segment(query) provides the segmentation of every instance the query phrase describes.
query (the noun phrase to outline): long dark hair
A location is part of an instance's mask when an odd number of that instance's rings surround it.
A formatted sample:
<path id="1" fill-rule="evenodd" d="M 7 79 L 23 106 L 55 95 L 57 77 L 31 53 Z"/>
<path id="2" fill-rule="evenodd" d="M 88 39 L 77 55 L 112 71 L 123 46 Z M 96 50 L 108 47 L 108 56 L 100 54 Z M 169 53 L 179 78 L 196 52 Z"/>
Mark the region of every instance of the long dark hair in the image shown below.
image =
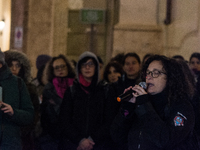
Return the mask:
<path id="1" fill-rule="evenodd" d="M 72 78 L 76 77 L 75 76 L 75 73 L 73 68 L 72 67 L 70 61 L 63 55 L 61 54 L 56 57 L 54 57 L 50 60 L 49 65 L 47 69 L 47 78 L 49 82 L 52 82 L 53 78 L 55 77 L 54 72 L 53 64 L 55 60 L 59 59 L 63 59 L 65 62 L 67 66 L 68 72 L 68 73 L 67 77 Z"/>
<path id="2" fill-rule="evenodd" d="M 172 104 L 180 100 L 186 100 L 190 94 L 189 89 L 188 82 L 184 81 L 186 80 L 185 77 L 181 64 L 179 63 L 175 60 L 162 55 L 153 55 L 155 56 L 151 56 L 146 62 L 142 69 L 143 79 L 144 81 L 144 76 L 146 73 L 146 71 L 150 63 L 154 61 L 159 61 L 161 62 L 163 66 L 163 70 L 166 72 L 167 78 L 166 87 L 165 89 L 167 93 L 168 97 L 169 104 Z"/>
<path id="3" fill-rule="evenodd" d="M 122 76 L 124 73 L 122 65 L 115 61 L 112 61 L 108 63 L 105 68 L 104 73 L 104 80 L 108 82 L 109 82 L 108 77 L 109 71 L 110 73 L 109 69 L 112 67 L 114 67 L 116 71 L 117 72 L 121 74 Z"/>

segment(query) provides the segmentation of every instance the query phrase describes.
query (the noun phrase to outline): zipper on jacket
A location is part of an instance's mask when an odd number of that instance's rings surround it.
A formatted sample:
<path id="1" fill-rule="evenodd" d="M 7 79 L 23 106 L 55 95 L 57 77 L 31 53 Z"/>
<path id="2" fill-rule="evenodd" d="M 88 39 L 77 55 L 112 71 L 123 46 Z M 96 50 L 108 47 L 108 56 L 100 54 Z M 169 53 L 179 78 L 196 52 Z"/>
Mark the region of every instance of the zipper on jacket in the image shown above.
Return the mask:
<path id="1" fill-rule="evenodd" d="M 143 131 L 140 131 L 139 136 L 139 140 L 138 149 L 140 149 L 140 140 L 142 132 Z"/>

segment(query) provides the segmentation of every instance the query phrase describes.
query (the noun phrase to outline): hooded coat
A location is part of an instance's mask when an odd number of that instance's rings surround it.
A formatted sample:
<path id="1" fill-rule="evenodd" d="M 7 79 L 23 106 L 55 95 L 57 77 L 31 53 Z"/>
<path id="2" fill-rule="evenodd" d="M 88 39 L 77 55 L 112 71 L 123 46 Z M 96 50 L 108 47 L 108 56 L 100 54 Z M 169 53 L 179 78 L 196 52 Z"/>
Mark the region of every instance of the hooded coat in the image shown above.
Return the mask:
<path id="1" fill-rule="evenodd" d="M 38 114 L 39 108 L 39 102 L 38 95 L 36 90 L 36 86 L 31 83 L 31 67 L 30 62 L 27 56 L 23 53 L 19 51 L 15 50 L 9 50 L 4 52 L 5 56 L 5 60 L 8 65 L 9 66 L 10 66 L 13 60 L 18 60 L 22 67 L 21 68 L 18 76 L 22 78 L 26 85 L 28 89 L 31 99 L 32 102 L 34 106 L 35 112 L 37 114 Z"/>
<path id="2" fill-rule="evenodd" d="M 40 110 L 39 100 L 36 87 L 35 85 L 31 83 L 31 67 L 30 62 L 27 56 L 23 53 L 19 51 L 15 50 L 9 50 L 4 52 L 5 56 L 5 60 L 9 67 L 10 66 L 12 65 L 12 61 L 17 61 L 21 64 L 21 68 L 18 75 L 21 79 L 22 78 L 25 83 L 29 93 L 32 103 L 34 107 L 35 115 L 34 122 L 30 125 L 23 128 L 22 127 L 22 132 L 21 136 L 23 140 L 21 141 L 26 141 L 26 144 L 25 143 L 22 145 L 26 146 L 25 145 L 27 146 L 27 149 L 31 149 L 29 145 L 33 145 L 30 142 L 31 139 L 28 140 L 28 138 L 32 138 L 33 132 L 36 134 L 35 127 L 37 123 L 39 120 L 39 108 Z"/>
<path id="3" fill-rule="evenodd" d="M 13 108 L 14 114 L 11 118 L 6 114 L 4 114 L 1 110 L 0 113 L 0 130 L 1 146 L 1 150 L 20 150 L 21 148 L 20 127 L 26 125 L 30 124 L 33 120 L 34 115 L 34 111 L 33 106 L 30 99 L 30 96 L 27 90 L 26 86 L 22 80 L 21 81 L 21 85 L 19 90 L 19 86 L 18 77 L 14 76 L 6 65 L 4 65 L 0 70 L 0 84 L 3 90 L 2 94 L 3 96 L 2 98 L 5 103 L 9 104 Z"/>
<path id="4" fill-rule="evenodd" d="M 99 65 L 98 61 L 96 57 L 93 53 L 89 52 L 84 52 L 80 57 L 76 67 L 77 75 L 78 79 L 74 81 L 74 83 L 72 87 L 66 91 L 61 108 L 60 115 L 61 129 L 63 134 L 62 135 L 64 139 L 68 139 L 74 143 L 76 149 L 78 146 L 80 141 L 85 138 L 89 138 L 95 142 L 94 148 L 100 147 L 104 148 L 106 142 L 111 144 L 109 131 L 110 125 L 113 119 L 111 102 L 114 100 L 113 91 L 109 87 L 107 83 L 103 82 L 99 82 Z M 79 74 L 80 74 L 81 61 L 86 58 L 92 58 L 95 64 L 95 73 L 93 77 L 92 81 L 89 87 L 85 88 L 80 82 Z"/>

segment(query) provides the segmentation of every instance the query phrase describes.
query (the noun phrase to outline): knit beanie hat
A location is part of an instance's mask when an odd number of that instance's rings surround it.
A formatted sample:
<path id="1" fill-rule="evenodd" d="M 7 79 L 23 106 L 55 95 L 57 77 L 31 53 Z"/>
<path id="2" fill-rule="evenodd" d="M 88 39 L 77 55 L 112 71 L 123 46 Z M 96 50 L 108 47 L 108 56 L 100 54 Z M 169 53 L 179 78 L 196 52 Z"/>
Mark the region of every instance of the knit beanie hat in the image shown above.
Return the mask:
<path id="1" fill-rule="evenodd" d="M 4 66 L 5 62 L 5 54 L 1 51 L 1 47 L 0 49 L 0 64 L 1 62 Z"/>
<path id="2" fill-rule="evenodd" d="M 43 55 L 39 55 L 36 60 L 36 66 L 38 70 L 48 62 L 52 57 L 48 55 L 42 54 Z"/>

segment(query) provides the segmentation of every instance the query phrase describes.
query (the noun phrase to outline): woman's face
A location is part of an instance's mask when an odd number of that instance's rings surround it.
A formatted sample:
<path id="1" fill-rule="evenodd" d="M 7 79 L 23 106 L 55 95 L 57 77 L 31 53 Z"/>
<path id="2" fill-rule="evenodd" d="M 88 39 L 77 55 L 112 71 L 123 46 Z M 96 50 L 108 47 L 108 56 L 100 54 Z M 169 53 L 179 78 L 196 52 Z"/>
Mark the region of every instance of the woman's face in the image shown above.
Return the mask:
<path id="1" fill-rule="evenodd" d="M 85 63 L 81 64 L 81 73 L 86 81 L 91 82 L 93 77 L 95 73 L 95 65 L 92 59 L 88 59 Z"/>
<path id="2" fill-rule="evenodd" d="M 194 57 L 190 60 L 190 68 L 193 70 L 200 71 L 200 60 L 198 58 Z"/>
<path id="3" fill-rule="evenodd" d="M 53 62 L 54 74 L 56 77 L 66 77 L 68 74 L 68 70 L 67 66 L 65 62 L 62 58 L 58 58 L 60 59 L 57 59 Z"/>
<path id="4" fill-rule="evenodd" d="M 21 68 L 21 66 L 19 62 L 20 61 L 12 61 L 11 64 L 11 66 L 9 66 L 10 70 L 11 70 L 12 74 L 18 76 L 19 72 Z"/>
<path id="5" fill-rule="evenodd" d="M 121 77 L 121 74 L 118 72 L 116 70 L 112 65 L 109 69 L 108 75 L 108 79 L 110 83 L 112 83 L 117 82 L 119 77 Z"/>
<path id="6" fill-rule="evenodd" d="M 146 74 L 148 75 L 146 75 L 147 91 L 149 94 L 153 95 L 157 94 L 161 92 L 165 89 L 167 80 L 167 77 L 164 70 L 163 71 L 163 66 L 161 62 L 162 61 L 154 61 L 150 63 L 147 69 Z"/>

